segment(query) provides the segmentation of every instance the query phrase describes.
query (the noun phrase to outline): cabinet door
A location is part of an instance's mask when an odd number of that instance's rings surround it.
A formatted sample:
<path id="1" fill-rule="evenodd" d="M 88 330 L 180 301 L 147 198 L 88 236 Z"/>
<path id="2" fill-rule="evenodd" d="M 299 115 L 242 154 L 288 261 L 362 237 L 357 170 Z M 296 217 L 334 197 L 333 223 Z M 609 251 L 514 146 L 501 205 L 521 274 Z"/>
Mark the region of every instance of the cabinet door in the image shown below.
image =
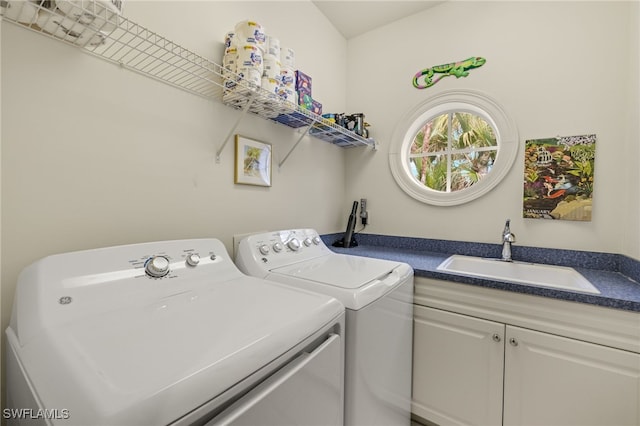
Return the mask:
<path id="1" fill-rule="evenodd" d="M 504 325 L 489 321 L 415 305 L 414 318 L 414 346 L 412 412 L 425 419 L 440 425 L 500 425 L 502 421 L 502 411 L 504 351 Z"/>
<path id="2" fill-rule="evenodd" d="M 504 425 L 568 425 L 593 426 L 610 425 L 640 425 L 640 355 L 599 345 L 514 327 L 507 325 L 507 338 L 505 353 L 505 382 Z"/>

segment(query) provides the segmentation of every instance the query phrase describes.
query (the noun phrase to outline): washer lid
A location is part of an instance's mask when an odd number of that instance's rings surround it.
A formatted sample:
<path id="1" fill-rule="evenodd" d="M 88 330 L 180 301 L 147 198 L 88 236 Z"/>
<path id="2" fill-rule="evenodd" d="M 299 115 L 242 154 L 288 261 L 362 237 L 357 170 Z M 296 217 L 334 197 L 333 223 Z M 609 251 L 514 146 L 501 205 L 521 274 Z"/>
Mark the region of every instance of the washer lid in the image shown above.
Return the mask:
<path id="1" fill-rule="evenodd" d="M 13 329 L 7 329 L 10 344 L 43 406 L 68 410 L 70 417 L 67 424 L 168 424 L 204 403 L 218 396 L 272 361 L 339 316 L 345 310 L 339 302 L 326 296 L 296 290 L 255 278 L 243 276 L 223 282 L 207 279 L 185 291 L 151 301 L 131 301 L 112 310 L 89 314 L 77 321 L 50 326 L 21 347 Z M 73 303 L 82 304 L 83 300 L 76 298 Z"/>
<path id="2" fill-rule="evenodd" d="M 359 310 L 383 297 L 414 275 L 413 270 L 408 264 L 378 259 L 338 254 L 331 254 L 292 265 L 273 269 L 267 278 L 271 280 L 278 281 L 289 285 L 324 294 L 334 297 L 344 304 L 346 308 L 353 310 Z"/>
<path id="3" fill-rule="evenodd" d="M 374 280 L 382 279 L 402 263 L 379 259 L 339 254 L 330 254 L 291 265 L 273 269 L 271 272 L 304 280 L 316 282 L 326 285 L 352 290 L 360 288 Z"/>

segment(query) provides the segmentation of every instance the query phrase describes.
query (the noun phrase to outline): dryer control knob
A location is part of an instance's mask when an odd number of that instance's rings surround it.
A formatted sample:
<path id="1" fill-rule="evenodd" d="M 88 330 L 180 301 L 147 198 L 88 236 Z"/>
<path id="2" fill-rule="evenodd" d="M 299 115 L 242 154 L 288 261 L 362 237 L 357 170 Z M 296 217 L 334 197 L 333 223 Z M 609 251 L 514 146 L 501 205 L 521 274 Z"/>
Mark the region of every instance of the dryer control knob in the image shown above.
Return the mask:
<path id="1" fill-rule="evenodd" d="M 186 258 L 186 264 L 189 266 L 194 267 L 198 265 L 200 261 L 200 257 L 199 255 L 195 253 L 190 253 Z"/>
<path id="2" fill-rule="evenodd" d="M 319 245 L 321 242 L 322 241 L 320 237 L 319 236 L 315 236 L 312 241 L 315 245 Z"/>
<path id="3" fill-rule="evenodd" d="M 287 245 L 293 251 L 297 251 L 299 250 L 301 246 L 299 240 L 295 238 L 294 238 L 290 240 Z"/>
<path id="4" fill-rule="evenodd" d="M 267 255 L 270 251 L 270 249 L 268 245 L 264 244 L 259 247 L 259 252 L 263 255 Z"/>
<path id="5" fill-rule="evenodd" d="M 313 241 L 309 238 L 305 238 L 303 242 L 306 247 L 307 247 L 311 246 L 312 242 Z"/>
<path id="6" fill-rule="evenodd" d="M 165 276 L 169 273 L 169 261 L 167 257 L 161 256 L 152 256 L 145 264 L 145 270 L 146 274 L 152 277 L 159 278 Z"/>
<path id="7" fill-rule="evenodd" d="M 273 244 L 273 250 L 277 253 L 281 252 L 284 248 L 283 244 L 279 242 L 277 242 Z"/>

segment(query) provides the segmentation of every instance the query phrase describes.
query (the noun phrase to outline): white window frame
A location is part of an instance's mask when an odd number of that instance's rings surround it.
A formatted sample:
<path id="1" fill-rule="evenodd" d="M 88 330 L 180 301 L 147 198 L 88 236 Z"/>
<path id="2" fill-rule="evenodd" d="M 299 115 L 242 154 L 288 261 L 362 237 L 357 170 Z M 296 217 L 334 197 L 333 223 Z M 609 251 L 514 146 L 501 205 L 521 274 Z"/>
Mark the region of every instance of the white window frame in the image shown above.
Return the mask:
<path id="1" fill-rule="evenodd" d="M 422 202 L 433 205 L 448 206 L 463 204 L 478 198 L 490 191 L 504 178 L 514 164 L 518 148 L 518 132 L 514 122 L 497 102 L 482 92 L 466 90 L 453 90 L 434 95 L 408 113 L 398 124 L 393 134 L 389 155 L 389 162 L 392 174 L 398 185 L 410 196 Z M 466 112 L 480 116 L 494 128 L 497 144 L 497 154 L 490 173 L 478 182 L 466 189 L 450 192 L 444 192 L 431 189 L 415 179 L 410 170 L 410 148 L 417 133 L 427 122 L 438 116 L 453 111 Z"/>

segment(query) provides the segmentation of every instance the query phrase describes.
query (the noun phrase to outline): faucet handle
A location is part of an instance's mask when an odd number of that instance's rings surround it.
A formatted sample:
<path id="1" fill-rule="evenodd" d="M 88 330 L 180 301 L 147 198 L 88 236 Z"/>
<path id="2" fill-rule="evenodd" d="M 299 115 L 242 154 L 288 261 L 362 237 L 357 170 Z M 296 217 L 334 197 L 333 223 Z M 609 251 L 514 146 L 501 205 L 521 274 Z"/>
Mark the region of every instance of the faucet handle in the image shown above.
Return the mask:
<path id="1" fill-rule="evenodd" d="M 503 232 L 503 237 L 504 237 L 511 232 L 510 229 L 510 219 L 507 219 L 505 223 L 505 224 L 502 234 Z"/>

